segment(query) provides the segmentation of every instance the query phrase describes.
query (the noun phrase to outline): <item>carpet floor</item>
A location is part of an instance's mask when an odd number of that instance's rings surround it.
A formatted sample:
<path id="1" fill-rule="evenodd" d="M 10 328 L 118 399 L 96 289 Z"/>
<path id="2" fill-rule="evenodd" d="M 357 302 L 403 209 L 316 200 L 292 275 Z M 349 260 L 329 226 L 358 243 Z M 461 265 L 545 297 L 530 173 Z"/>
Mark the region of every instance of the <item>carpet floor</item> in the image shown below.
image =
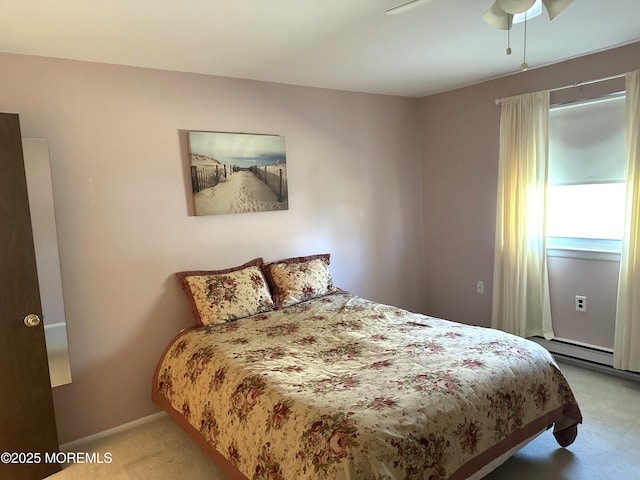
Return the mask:
<path id="1" fill-rule="evenodd" d="M 565 450 L 558 446 L 551 432 L 545 432 L 484 478 L 488 480 L 609 480 L 640 480 L 640 382 L 562 362 L 560 366 L 571 386 L 581 408 L 583 419 L 576 441 Z M 202 480 L 226 480 L 227 476 L 217 466 L 168 416 L 159 416 L 150 422 L 82 445 L 82 451 L 95 452 L 103 456 L 108 452 L 112 459 L 111 463 L 95 464 L 72 464 L 48 478 L 52 480 L 84 480 L 131 479 L 168 480 L 179 479 Z M 76 441 L 73 448 L 78 449 Z"/>

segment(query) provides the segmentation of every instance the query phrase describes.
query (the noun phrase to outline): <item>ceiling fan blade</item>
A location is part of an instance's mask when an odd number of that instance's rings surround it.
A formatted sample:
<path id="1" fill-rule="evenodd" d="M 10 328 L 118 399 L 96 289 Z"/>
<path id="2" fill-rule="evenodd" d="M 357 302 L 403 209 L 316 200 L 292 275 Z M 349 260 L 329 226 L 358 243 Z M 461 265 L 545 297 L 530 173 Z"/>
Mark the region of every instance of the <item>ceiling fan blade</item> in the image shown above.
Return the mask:
<path id="1" fill-rule="evenodd" d="M 384 12 L 386 14 L 397 14 L 402 13 L 421 4 L 431 0 L 412 0 L 405 3 L 389 9 Z"/>
<path id="2" fill-rule="evenodd" d="M 490 9 L 484 14 L 482 18 L 486 23 L 495 28 L 505 30 L 510 30 L 512 26 L 513 20 L 513 15 L 506 12 L 494 3 Z"/>
<path id="3" fill-rule="evenodd" d="M 542 2 L 545 6 L 549 15 L 551 21 L 573 1 L 571 0 L 542 0 Z"/>

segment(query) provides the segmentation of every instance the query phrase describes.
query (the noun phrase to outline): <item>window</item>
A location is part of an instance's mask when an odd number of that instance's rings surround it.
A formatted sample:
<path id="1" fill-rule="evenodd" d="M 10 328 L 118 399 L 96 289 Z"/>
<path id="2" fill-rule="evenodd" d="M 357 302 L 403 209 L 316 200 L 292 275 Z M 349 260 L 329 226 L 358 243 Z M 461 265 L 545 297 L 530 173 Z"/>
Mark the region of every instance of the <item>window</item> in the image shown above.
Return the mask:
<path id="1" fill-rule="evenodd" d="M 549 181 L 547 191 L 547 243 L 549 248 L 609 252 L 620 252 L 624 226 L 626 153 L 625 134 L 625 94 L 616 94 L 594 100 L 552 107 L 549 116 Z"/>

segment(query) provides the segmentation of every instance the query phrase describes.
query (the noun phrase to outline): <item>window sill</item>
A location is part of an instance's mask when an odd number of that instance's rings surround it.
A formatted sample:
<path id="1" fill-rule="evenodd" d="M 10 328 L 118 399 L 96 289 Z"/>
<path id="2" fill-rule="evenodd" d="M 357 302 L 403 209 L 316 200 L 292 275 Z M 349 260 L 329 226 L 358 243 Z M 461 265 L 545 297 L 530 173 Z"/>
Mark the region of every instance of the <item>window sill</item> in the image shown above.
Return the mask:
<path id="1" fill-rule="evenodd" d="M 569 258 L 589 260 L 607 261 L 614 262 L 620 262 L 621 253 L 616 252 L 600 250 L 569 248 L 546 248 L 547 257 L 554 257 Z"/>
<path id="2" fill-rule="evenodd" d="M 546 246 L 547 257 L 559 257 L 616 262 L 620 262 L 622 244 L 621 240 L 589 238 L 559 237 L 548 236 Z"/>

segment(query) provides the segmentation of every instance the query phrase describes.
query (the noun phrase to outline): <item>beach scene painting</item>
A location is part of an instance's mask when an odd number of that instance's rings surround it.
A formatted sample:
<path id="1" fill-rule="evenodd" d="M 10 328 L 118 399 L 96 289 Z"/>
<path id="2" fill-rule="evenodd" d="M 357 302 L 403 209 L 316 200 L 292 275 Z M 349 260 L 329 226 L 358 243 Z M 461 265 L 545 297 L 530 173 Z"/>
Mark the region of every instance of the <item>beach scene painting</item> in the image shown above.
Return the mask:
<path id="1" fill-rule="evenodd" d="M 188 136 L 191 179 L 195 211 L 195 216 L 288 210 L 288 192 L 285 141 L 284 136 L 272 135 L 193 131 L 189 131 Z"/>

